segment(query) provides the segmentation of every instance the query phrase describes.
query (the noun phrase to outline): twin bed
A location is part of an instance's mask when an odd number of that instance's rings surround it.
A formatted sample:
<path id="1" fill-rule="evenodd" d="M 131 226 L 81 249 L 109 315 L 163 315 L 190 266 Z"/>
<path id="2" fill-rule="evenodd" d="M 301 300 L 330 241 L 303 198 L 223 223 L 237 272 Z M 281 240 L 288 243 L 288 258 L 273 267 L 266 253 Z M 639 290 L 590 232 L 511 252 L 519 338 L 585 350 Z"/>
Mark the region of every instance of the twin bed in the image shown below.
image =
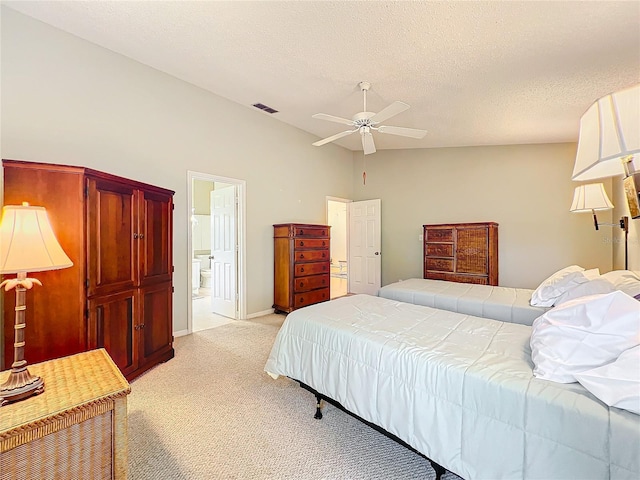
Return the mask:
<path id="1" fill-rule="evenodd" d="M 350 296 L 296 310 L 287 316 L 264 369 L 273 376 L 282 375 L 295 380 L 318 396 L 337 403 L 351 413 L 389 433 L 432 461 L 440 477 L 440 466 L 466 479 L 493 478 L 554 478 L 573 479 L 640 478 L 640 415 L 603 404 L 578 383 L 562 384 L 534 378 L 529 341 L 532 321 L 548 309 L 527 306 L 531 291 L 417 279 L 383 287 L 379 297 L 363 295 Z"/>
<path id="2" fill-rule="evenodd" d="M 507 322 L 528 325 L 532 325 L 533 321 L 545 312 L 549 308 L 531 306 L 529 302 L 534 290 L 527 289 L 451 282 L 447 281 L 413 278 L 386 285 L 379 290 L 378 296 L 393 300 L 471 315 Z"/>

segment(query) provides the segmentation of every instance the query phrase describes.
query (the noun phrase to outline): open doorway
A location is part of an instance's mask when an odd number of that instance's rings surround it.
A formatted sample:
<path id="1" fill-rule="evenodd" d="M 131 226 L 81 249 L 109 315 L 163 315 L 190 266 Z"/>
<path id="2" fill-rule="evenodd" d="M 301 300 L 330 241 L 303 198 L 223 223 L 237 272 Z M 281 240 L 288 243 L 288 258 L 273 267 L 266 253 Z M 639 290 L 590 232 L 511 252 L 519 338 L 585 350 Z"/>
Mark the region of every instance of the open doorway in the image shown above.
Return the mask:
<path id="1" fill-rule="evenodd" d="M 331 235 L 330 252 L 331 256 L 330 275 L 330 295 L 331 299 L 346 295 L 348 291 L 349 268 L 348 261 L 348 204 L 351 200 L 333 197 L 327 197 L 327 225 L 331 226 Z"/>
<path id="2" fill-rule="evenodd" d="M 188 331 L 192 332 L 212 328 L 239 319 L 245 318 L 245 282 L 244 201 L 245 181 L 190 171 L 188 175 L 188 223 L 189 261 L 189 288 L 191 292 L 188 313 Z"/>

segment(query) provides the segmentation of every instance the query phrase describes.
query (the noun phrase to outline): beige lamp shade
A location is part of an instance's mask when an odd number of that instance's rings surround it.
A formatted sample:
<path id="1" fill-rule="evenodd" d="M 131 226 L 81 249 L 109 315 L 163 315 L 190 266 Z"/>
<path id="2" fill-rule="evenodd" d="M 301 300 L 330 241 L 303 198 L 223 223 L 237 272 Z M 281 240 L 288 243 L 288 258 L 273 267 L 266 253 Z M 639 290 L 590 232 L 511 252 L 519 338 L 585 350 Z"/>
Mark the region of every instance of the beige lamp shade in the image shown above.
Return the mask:
<path id="1" fill-rule="evenodd" d="M 67 256 L 58 242 L 51 227 L 45 207 L 24 205 L 19 206 L 11 205 L 3 207 L 3 213 L 0 225 L 0 273 L 37 272 L 65 268 L 73 265 L 72 261 Z"/>
<path id="2" fill-rule="evenodd" d="M 570 210 L 572 212 L 590 212 L 593 210 L 605 210 L 612 209 L 613 205 L 606 194 L 603 183 L 596 183 L 590 184 L 581 185 L 575 188 L 573 200 Z"/>
<path id="3" fill-rule="evenodd" d="M 577 153 L 572 178 L 575 182 L 626 174 L 621 158 L 635 156 L 633 163 L 634 170 L 640 170 L 640 84 L 606 96 L 596 101 L 585 113 L 581 118 Z"/>

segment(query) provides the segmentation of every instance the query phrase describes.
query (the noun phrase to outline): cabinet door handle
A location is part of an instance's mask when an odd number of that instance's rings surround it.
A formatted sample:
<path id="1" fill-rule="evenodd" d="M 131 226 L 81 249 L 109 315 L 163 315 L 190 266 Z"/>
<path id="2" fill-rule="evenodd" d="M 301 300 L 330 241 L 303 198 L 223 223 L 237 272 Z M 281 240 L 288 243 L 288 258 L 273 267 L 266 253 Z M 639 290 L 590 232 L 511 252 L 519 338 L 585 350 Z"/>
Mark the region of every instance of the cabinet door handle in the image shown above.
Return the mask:
<path id="1" fill-rule="evenodd" d="M 133 236 L 134 239 L 137 239 L 138 238 L 138 234 L 136 233 L 134 233 Z"/>
<path id="2" fill-rule="evenodd" d="M 140 235 L 139 233 L 139 238 L 142 239 L 144 238 L 144 234 L 142 232 Z"/>

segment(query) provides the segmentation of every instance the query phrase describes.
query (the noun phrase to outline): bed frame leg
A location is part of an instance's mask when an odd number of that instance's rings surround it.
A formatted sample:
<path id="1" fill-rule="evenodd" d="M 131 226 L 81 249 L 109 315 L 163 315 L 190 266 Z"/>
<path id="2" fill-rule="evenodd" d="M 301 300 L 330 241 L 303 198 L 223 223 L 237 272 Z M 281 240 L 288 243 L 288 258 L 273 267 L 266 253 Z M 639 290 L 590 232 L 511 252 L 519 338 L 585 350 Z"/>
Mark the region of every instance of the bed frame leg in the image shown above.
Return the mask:
<path id="1" fill-rule="evenodd" d="M 314 419 L 322 419 L 323 416 L 321 410 L 321 396 L 318 394 L 314 395 L 316 396 L 317 403 L 316 404 L 316 411 L 314 417 Z"/>
<path id="2" fill-rule="evenodd" d="M 429 461 L 436 474 L 436 480 L 440 480 L 442 475 L 446 474 L 446 469 L 440 465 L 430 460 Z"/>

